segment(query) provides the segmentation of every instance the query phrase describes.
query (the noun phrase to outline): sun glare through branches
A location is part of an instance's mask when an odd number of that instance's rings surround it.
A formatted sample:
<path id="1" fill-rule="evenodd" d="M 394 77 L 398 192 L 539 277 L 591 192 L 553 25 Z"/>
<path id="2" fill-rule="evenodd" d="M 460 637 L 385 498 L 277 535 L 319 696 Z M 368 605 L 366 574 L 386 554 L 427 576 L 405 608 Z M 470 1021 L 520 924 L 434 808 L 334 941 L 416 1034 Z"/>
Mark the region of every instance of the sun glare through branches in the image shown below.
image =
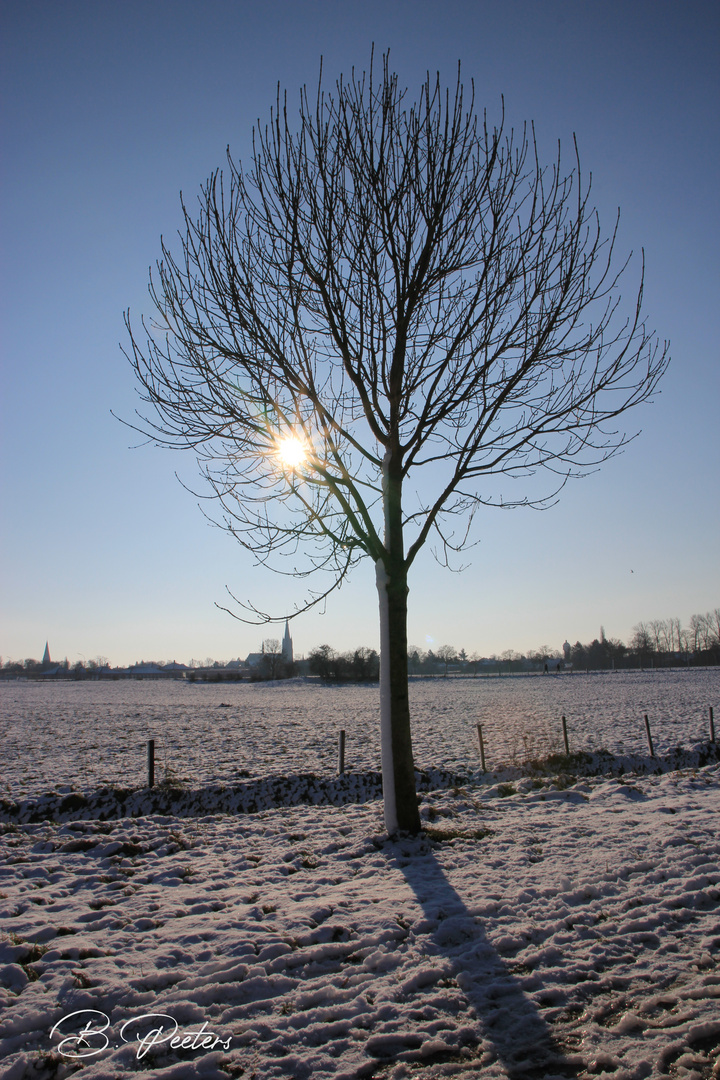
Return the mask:
<path id="1" fill-rule="evenodd" d="M 307 460 L 308 454 L 308 448 L 306 442 L 295 434 L 293 433 L 284 436 L 276 442 L 276 450 L 277 456 L 283 468 L 291 470 L 298 469 Z"/>

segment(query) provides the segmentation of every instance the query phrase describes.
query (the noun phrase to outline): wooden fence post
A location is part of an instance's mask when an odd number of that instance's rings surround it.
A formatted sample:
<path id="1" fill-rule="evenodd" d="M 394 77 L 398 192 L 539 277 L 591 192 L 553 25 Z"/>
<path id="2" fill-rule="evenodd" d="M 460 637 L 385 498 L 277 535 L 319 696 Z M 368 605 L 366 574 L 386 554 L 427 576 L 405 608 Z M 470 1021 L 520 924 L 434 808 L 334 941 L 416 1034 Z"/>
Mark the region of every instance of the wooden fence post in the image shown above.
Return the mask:
<path id="1" fill-rule="evenodd" d="M 155 740 L 150 738 L 147 742 L 147 763 L 148 787 L 151 788 L 154 786 L 155 760 Z"/>
<path id="2" fill-rule="evenodd" d="M 651 757 L 654 757 L 654 750 L 650 728 L 650 726 L 647 714 L 645 714 L 644 719 L 645 724 L 648 743 L 649 748 Z"/>
<path id="3" fill-rule="evenodd" d="M 566 720 L 566 718 L 563 714 L 562 719 L 563 736 L 565 751 L 566 755 L 569 755 L 569 749 Z"/>
<path id="4" fill-rule="evenodd" d="M 477 724 L 477 730 L 479 747 L 481 759 L 481 766 L 484 773 L 486 770 L 485 757 L 483 736 L 482 731 L 482 727 L 480 723 Z"/>
<path id="5" fill-rule="evenodd" d="M 339 775 L 344 774 L 345 768 L 345 730 L 341 729 L 339 733 L 338 748 L 338 771 Z"/>
<path id="6" fill-rule="evenodd" d="M 710 734 L 710 741 L 714 744 L 716 740 L 715 738 L 714 719 L 713 707 L 711 705 L 709 708 Z"/>

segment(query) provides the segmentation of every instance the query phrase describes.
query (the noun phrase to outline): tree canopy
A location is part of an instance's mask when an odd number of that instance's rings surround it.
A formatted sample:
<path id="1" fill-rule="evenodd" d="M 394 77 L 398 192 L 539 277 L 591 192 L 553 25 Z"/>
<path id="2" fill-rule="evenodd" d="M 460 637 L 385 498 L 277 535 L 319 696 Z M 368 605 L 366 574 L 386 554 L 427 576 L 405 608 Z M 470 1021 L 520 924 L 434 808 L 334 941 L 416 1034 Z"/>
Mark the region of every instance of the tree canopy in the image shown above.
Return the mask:
<path id="1" fill-rule="evenodd" d="M 381 614 L 381 704 L 387 827 L 417 829 L 407 684 L 407 574 L 419 551 L 433 534 L 441 560 L 464 546 L 473 512 L 480 505 L 546 504 L 569 477 L 593 468 L 628 441 L 617 418 L 652 395 L 669 357 L 641 319 L 642 269 L 627 309 L 617 288 L 628 263 L 615 264 L 617 220 L 604 236 L 574 146 L 572 168 L 564 174 L 560 154 L 544 167 L 532 127 L 517 132 L 478 116 L 458 77 L 452 90 L 428 76 L 415 103 L 402 91 L 385 55 L 381 69 L 339 79 L 333 92 L 302 90 L 296 114 L 279 91 L 268 125 L 256 128 L 248 169 L 228 154 L 227 170 L 210 175 L 194 213 L 186 204 L 179 247 L 165 243 L 150 288 L 155 313 L 140 334 L 130 324 L 130 356 L 149 410 L 139 425 L 160 444 L 195 449 L 228 529 L 263 563 L 294 576 L 328 573 L 327 583 L 312 590 L 308 604 L 328 595 L 364 555 L 375 562 Z M 553 481 L 544 495 L 498 492 L 493 477 L 523 478 L 548 470 Z M 269 618 L 251 602 L 244 612 Z"/>

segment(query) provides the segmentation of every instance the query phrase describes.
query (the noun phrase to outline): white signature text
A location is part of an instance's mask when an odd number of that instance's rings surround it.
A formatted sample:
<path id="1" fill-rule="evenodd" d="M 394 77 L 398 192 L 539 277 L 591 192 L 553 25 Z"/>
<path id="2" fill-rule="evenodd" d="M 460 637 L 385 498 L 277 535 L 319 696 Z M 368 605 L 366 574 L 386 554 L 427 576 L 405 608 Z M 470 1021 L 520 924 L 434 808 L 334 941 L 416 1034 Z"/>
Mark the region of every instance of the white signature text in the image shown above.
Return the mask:
<path id="1" fill-rule="evenodd" d="M 148 1013 L 125 1021 L 119 1029 L 119 1036 L 123 1043 L 137 1043 L 136 1057 L 139 1061 L 155 1046 L 167 1044 L 169 1049 L 198 1050 L 212 1050 L 219 1046 L 226 1050 L 230 1047 L 231 1038 L 224 1039 L 207 1029 L 207 1022 L 203 1022 L 198 1029 L 180 1031 L 178 1024 L 172 1016 L 162 1013 Z M 53 1026 L 50 1033 L 51 1039 L 55 1034 L 61 1037 L 56 1049 L 65 1058 L 77 1059 L 94 1057 L 110 1047 L 110 1039 L 107 1033 L 110 1026 L 110 1018 L 104 1012 L 90 1009 L 76 1011 L 64 1017 Z"/>

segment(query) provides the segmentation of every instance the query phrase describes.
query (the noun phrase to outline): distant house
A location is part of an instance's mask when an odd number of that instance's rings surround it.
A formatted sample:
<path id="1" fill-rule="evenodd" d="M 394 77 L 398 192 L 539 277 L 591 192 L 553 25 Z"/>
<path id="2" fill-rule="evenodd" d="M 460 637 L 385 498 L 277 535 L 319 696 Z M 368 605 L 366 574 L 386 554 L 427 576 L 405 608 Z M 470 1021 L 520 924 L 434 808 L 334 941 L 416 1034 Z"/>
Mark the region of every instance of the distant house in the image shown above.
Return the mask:
<path id="1" fill-rule="evenodd" d="M 164 668 L 154 663 L 141 662 L 127 668 L 127 673 L 132 677 L 150 676 L 153 677 L 161 677 L 169 675 Z"/>

